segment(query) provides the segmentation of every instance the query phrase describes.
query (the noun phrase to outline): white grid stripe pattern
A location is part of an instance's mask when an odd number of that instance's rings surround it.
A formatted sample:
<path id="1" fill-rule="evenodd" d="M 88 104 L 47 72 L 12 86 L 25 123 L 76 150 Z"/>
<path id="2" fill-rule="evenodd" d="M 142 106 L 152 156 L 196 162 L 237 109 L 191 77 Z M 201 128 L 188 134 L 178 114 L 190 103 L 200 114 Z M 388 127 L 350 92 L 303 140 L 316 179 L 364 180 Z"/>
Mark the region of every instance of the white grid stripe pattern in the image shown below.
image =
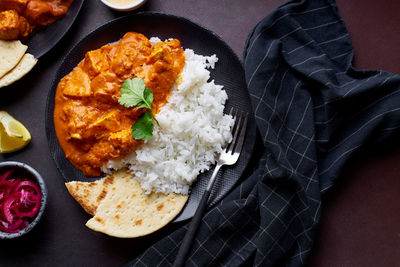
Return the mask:
<path id="1" fill-rule="evenodd" d="M 284 255 L 289 248 L 296 248 L 288 260 L 288 265 L 302 264 L 309 253 L 311 248 L 314 228 L 318 222 L 321 210 L 321 194 L 331 187 L 334 177 L 330 177 L 328 173 L 336 173 L 346 159 L 363 145 L 357 138 L 362 131 L 389 116 L 399 116 L 400 107 L 381 104 L 398 95 L 400 88 L 393 89 L 393 81 L 400 82 L 398 76 L 381 72 L 357 79 L 348 74 L 348 69 L 341 69 L 330 60 L 346 57 L 345 62 L 350 62 L 349 57 L 354 50 L 331 49 L 341 53 L 333 54 L 326 48 L 344 43 L 351 47 L 343 22 L 335 12 L 330 0 L 304 1 L 309 5 L 305 11 L 298 12 L 298 6 L 290 8 L 290 4 L 281 8 L 278 16 L 270 16 L 265 26 L 259 26 L 248 41 L 245 61 L 245 67 L 252 68 L 252 72 L 246 74 L 255 114 L 262 140 L 266 148 L 260 162 L 260 169 L 246 180 L 231 193 L 230 200 L 223 201 L 207 213 L 188 261 L 188 265 L 199 266 L 197 255 L 207 257 L 214 266 L 236 266 L 228 263 L 246 262 L 251 253 L 255 253 L 254 266 L 274 266 L 279 255 Z M 136 261 L 137 265 L 149 266 L 151 256 L 162 259 L 157 265 L 170 265 L 171 258 L 178 250 L 185 228 L 178 230 L 165 240 L 170 246 L 167 251 L 161 241 L 141 255 Z M 389 88 L 372 101 L 360 102 L 359 110 L 352 111 L 351 115 L 335 109 L 333 104 L 367 89 L 372 81 L 378 81 L 375 86 Z M 339 140 L 332 141 L 329 136 L 319 134 L 318 129 L 329 128 L 344 117 L 357 120 L 367 113 L 374 114 L 355 125 Z M 267 48 L 261 55 L 254 49 L 262 38 L 269 38 L 269 31 L 283 33 L 266 44 Z M 335 90 L 328 100 L 326 95 L 316 93 L 316 89 L 306 83 L 311 75 L 324 90 Z M 315 118 L 314 114 L 329 107 L 333 110 L 326 113 L 326 121 L 314 121 L 313 130 L 307 129 L 309 121 Z M 283 44 L 282 54 L 295 58 L 297 62 L 281 62 L 274 48 L 279 42 Z M 331 34 L 325 40 L 321 39 L 317 42 L 311 38 L 313 31 L 320 32 L 322 36 L 327 30 L 339 32 L 333 39 Z M 297 47 L 290 46 L 290 52 L 285 52 L 285 43 L 302 34 L 308 37 L 299 44 L 296 39 Z M 400 130 L 400 118 L 391 124 L 384 125 L 380 131 L 391 131 Z M 325 17 L 323 23 L 310 24 L 315 12 L 321 12 Z M 295 19 L 300 15 L 308 18 L 307 28 L 302 26 L 300 20 Z M 256 84 L 255 79 L 262 79 L 263 88 L 252 88 Z M 318 80 L 330 75 L 337 77 L 330 80 Z M 264 70 L 268 64 L 275 64 L 276 68 Z M 265 225 L 260 225 L 263 218 L 269 218 Z M 229 241 L 241 242 L 241 248 Z M 275 31 L 283 25 L 287 28 L 281 31 Z M 314 63 L 318 64 L 318 68 L 310 68 Z M 334 153 L 335 157 L 325 157 L 330 153 Z M 310 54 L 310 48 L 319 47 Z M 325 3 L 318 7 L 311 4 Z M 328 72 L 321 75 L 314 75 L 320 72 Z M 288 105 L 277 105 L 278 101 Z M 230 252 L 230 257 L 226 258 L 226 252 Z M 324 149 L 319 148 L 320 143 L 324 145 Z M 271 232 L 279 228 L 281 232 Z M 276 92 L 271 98 L 270 92 Z M 299 118 L 298 122 L 292 118 Z"/>

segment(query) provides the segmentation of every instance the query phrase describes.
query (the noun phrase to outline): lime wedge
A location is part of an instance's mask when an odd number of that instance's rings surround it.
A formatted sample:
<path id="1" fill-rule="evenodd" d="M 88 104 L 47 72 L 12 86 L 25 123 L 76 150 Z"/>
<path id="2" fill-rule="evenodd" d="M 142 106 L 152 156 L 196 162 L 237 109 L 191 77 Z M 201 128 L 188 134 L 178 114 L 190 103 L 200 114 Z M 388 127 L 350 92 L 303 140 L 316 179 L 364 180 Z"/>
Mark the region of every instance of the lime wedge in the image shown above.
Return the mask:
<path id="1" fill-rule="evenodd" d="M 31 141 L 31 136 L 29 132 L 24 125 L 15 119 L 5 111 L 0 111 L 0 153 L 9 153 L 21 149 L 27 145 Z"/>

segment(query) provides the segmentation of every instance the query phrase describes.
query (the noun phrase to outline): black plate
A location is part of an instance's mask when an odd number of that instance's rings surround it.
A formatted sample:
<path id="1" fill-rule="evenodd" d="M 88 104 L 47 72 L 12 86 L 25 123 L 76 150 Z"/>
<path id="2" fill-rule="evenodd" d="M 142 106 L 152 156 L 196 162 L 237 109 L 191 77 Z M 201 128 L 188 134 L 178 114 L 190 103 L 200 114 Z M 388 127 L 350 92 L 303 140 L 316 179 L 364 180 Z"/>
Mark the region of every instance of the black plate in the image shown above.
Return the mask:
<path id="1" fill-rule="evenodd" d="M 214 33 L 184 18 L 160 13 L 145 12 L 116 19 L 98 28 L 81 40 L 68 54 L 64 59 L 57 73 L 48 97 L 46 112 L 46 131 L 51 153 L 59 170 L 67 182 L 72 180 L 93 181 L 93 178 L 88 178 L 70 164 L 59 145 L 55 133 L 53 121 L 54 99 L 57 85 L 61 78 L 67 74 L 83 59 L 86 52 L 100 47 L 108 43 L 118 41 L 128 30 L 142 33 L 148 37 L 157 36 L 163 40 L 172 37 L 180 40 L 184 48 L 192 48 L 197 54 L 206 55 L 216 54 L 219 59 L 214 70 L 211 71 L 211 79 L 214 79 L 216 84 L 223 85 L 229 97 L 225 110 L 229 110 L 231 106 L 247 112 L 250 116 L 243 151 L 236 165 L 222 168 L 213 189 L 210 198 L 209 206 L 213 205 L 230 191 L 240 177 L 249 161 L 254 145 L 256 134 L 256 126 L 252 114 L 250 99 L 246 88 L 243 66 L 231 48 Z M 212 171 L 211 170 L 200 175 L 197 182 L 193 185 L 189 199 L 184 209 L 174 221 L 181 221 L 192 217 L 199 203 Z"/>
<path id="2" fill-rule="evenodd" d="M 64 36 L 71 26 L 75 20 L 80 10 L 84 0 L 74 0 L 69 9 L 66 15 L 52 24 L 44 28 L 37 32 L 33 35 L 27 41 L 22 42 L 28 46 L 27 52 L 35 56 L 35 58 L 39 58 L 46 53 L 60 41 L 60 39 Z"/>

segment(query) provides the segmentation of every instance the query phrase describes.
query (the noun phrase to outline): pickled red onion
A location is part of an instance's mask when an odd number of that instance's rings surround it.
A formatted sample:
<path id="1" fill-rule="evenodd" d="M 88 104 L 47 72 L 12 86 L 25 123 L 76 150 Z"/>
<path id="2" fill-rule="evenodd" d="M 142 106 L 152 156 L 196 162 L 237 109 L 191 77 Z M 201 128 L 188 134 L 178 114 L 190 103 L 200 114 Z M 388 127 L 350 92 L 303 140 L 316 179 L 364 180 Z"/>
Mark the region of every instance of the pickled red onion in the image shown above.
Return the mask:
<path id="1" fill-rule="evenodd" d="M 7 179 L 14 170 L 10 170 L 6 172 L 1 175 L 0 176 L 0 181 L 5 180 Z"/>
<path id="2" fill-rule="evenodd" d="M 13 174 L 13 170 L 10 170 L 0 175 L 0 231 L 10 233 L 14 233 L 18 232 L 27 226 L 32 219 L 36 216 L 40 209 L 42 196 L 40 188 L 36 183 L 25 178 L 16 177 Z"/>
<path id="3" fill-rule="evenodd" d="M 31 189 L 33 189 L 36 193 L 36 195 L 38 195 L 40 194 L 40 190 L 39 188 L 34 182 L 30 181 L 23 181 L 21 182 L 16 186 L 15 191 L 18 191 L 24 187 L 28 190 Z"/>

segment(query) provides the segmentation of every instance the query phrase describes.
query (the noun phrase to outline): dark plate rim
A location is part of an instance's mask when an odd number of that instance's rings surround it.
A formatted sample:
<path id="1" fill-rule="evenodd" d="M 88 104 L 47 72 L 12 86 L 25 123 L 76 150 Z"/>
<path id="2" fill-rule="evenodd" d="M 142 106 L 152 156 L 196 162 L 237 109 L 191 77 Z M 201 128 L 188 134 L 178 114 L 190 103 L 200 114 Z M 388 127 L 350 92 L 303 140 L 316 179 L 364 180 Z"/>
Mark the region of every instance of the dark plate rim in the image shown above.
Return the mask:
<path id="1" fill-rule="evenodd" d="M 36 55 L 34 53 L 35 58 L 39 59 L 41 57 L 45 55 L 54 48 L 67 33 L 70 29 L 74 23 L 76 19 L 79 14 L 85 0 L 74 0 L 73 4 L 72 5 L 78 2 L 76 9 L 71 18 L 71 19 L 65 28 L 64 28 L 62 33 L 56 37 L 51 45 L 45 47 L 47 48 L 42 51 L 42 52 Z M 60 19 L 56 21 L 52 24 L 45 27 L 51 27 L 55 28 L 60 27 L 60 25 L 64 22 L 65 16 Z M 31 42 L 34 37 L 34 35 L 27 40 L 22 42 L 25 44 L 29 44 L 27 43 Z M 29 45 L 27 51 L 29 54 Z"/>

